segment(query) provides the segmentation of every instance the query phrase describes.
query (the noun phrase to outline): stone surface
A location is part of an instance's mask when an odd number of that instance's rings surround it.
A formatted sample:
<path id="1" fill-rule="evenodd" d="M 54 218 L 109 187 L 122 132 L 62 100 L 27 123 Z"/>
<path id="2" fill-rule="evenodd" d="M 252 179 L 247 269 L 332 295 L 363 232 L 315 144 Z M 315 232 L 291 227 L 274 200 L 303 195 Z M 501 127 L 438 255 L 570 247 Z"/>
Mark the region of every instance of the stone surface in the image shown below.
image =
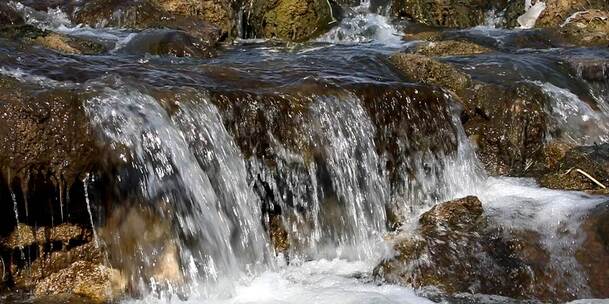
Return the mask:
<path id="1" fill-rule="evenodd" d="M 471 42 L 451 40 L 446 40 L 442 41 L 439 41 L 427 43 L 420 46 L 416 49 L 415 53 L 427 56 L 459 56 L 476 55 L 491 52 L 491 50 L 487 48 Z"/>
<path id="2" fill-rule="evenodd" d="M 466 0 L 394 0 L 391 6 L 391 14 L 396 17 L 405 18 L 414 22 L 432 26 L 445 27 L 454 27 L 458 28 L 471 27 L 483 24 L 485 19 L 485 13 L 492 8 L 498 6 L 502 6 L 505 1 Z"/>
<path id="3" fill-rule="evenodd" d="M 305 41 L 327 31 L 327 30 L 337 23 L 337 15 L 330 1 L 323 0 L 254 0 L 250 17 L 247 21 L 247 26 L 251 36 L 261 38 L 278 38 L 283 40 L 300 42 Z"/>
<path id="4" fill-rule="evenodd" d="M 391 63 L 409 79 L 426 84 L 439 86 L 450 89 L 454 92 L 460 92 L 470 86 L 471 80 L 467 74 L 459 71 L 451 65 L 440 62 L 423 55 L 400 53 L 390 56 Z"/>
<path id="5" fill-rule="evenodd" d="M 554 163 L 548 170 L 539 180 L 542 186 L 555 189 L 576 190 L 601 190 L 602 188 L 576 169 L 581 170 L 591 176 L 606 187 L 609 187 L 609 144 L 601 144 L 603 145 L 576 147 L 565 153 L 564 157 Z"/>
<path id="6" fill-rule="evenodd" d="M 540 234 L 534 231 L 514 228 L 507 230 L 499 226 L 486 215 L 480 201 L 475 197 L 467 197 L 438 205 L 422 215 L 419 220 L 419 228 L 414 232 L 402 232 L 392 237 L 396 256 L 381 263 L 375 270 L 376 275 L 386 282 L 418 287 L 433 286 L 449 296 L 464 293 L 474 293 L 498 295 L 517 299 L 559 302 L 572 300 L 587 293 L 569 285 L 569 279 L 573 274 L 565 272 L 555 265 L 550 253 L 544 246 Z M 605 240 L 606 226 L 604 222 L 608 210 L 605 205 L 602 213 L 594 209 L 588 212 L 590 219 L 585 221 L 580 232 L 587 239 L 577 251 L 577 258 L 583 266 L 593 294 L 599 297 L 606 297 L 607 288 L 605 283 L 609 277 L 605 270 L 609 257 Z"/>

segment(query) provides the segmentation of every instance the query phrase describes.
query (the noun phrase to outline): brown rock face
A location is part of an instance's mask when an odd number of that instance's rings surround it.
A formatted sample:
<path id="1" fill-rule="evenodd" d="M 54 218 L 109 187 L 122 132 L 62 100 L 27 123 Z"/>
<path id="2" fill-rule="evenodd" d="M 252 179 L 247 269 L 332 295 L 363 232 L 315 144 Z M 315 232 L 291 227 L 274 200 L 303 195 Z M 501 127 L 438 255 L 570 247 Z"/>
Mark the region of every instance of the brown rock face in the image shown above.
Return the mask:
<path id="1" fill-rule="evenodd" d="M 584 147 L 577 147 L 570 150 L 559 160 L 552 166 L 548 170 L 539 180 L 541 185 L 548 188 L 571 190 L 602 190 L 602 187 L 592 180 L 588 175 L 595 179 L 603 185 L 609 188 L 609 144 Z"/>
<path id="2" fill-rule="evenodd" d="M 585 240 L 581 247 L 576 253 L 577 260 L 584 269 L 588 278 L 588 283 L 595 298 L 609 298 L 609 204 L 605 203 L 598 206 L 590 211 L 582 226 L 582 229 Z"/>
<path id="3" fill-rule="evenodd" d="M 436 85 L 449 90 L 454 93 L 454 97 L 464 105 L 464 112 L 462 118 L 465 130 L 477 149 L 477 153 L 488 172 L 494 175 L 510 175 L 519 176 L 533 174 L 532 169 L 543 158 L 546 124 L 546 115 L 543 108 L 547 103 L 546 97 L 539 88 L 525 83 L 519 83 L 508 85 L 489 84 L 471 80 L 470 76 L 450 65 L 420 54 L 399 53 L 390 57 L 390 62 L 410 80 L 431 85 Z M 472 51 L 483 51 L 473 46 Z"/>
<path id="4" fill-rule="evenodd" d="M 554 302 L 571 300 L 582 295 L 576 287 L 569 285 L 569 275 L 555 266 L 550 254 L 543 245 L 540 233 L 528 230 L 506 230 L 493 224 L 493 220 L 485 215 L 481 202 L 475 197 L 467 197 L 438 205 L 422 215 L 419 220 L 419 227 L 415 235 L 398 234 L 394 239 L 394 248 L 397 254 L 394 258 L 385 261 L 376 268 L 375 273 L 385 281 L 417 287 L 434 286 L 449 295 L 462 292 L 500 295 L 518 299 L 525 299 Z M 591 210 L 588 220 L 584 222 L 582 232 L 588 239 L 577 252 L 577 258 L 584 268 L 594 296 L 606 297 L 607 293 L 606 283 L 609 278 L 606 268 L 609 258 L 606 241 L 606 217 L 609 213 L 605 205 L 598 210 Z"/>
<path id="5" fill-rule="evenodd" d="M 414 54 L 399 53 L 391 56 L 389 61 L 397 68 L 409 78 L 414 81 L 432 85 L 437 85 L 448 88 L 454 92 L 459 92 L 470 86 L 471 80 L 468 75 L 459 71 L 450 65 L 432 59 L 426 56 Z"/>
<path id="6" fill-rule="evenodd" d="M 19 83 L 9 78 L 1 78 L 0 83 L 0 97 L 3 101 L 0 105 L 0 116 L 4 119 L 0 120 L 0 163 L 5 180 L 12 182 L 15 177 L 27 179 L 29 175 L 40 174 L 47 175 L 58 185 L 64 182 L 69 185 L 82 173 L 92 169 L 102 154 L 96 143 L 96 138 L 82 107 L 82 97 L 75 92 L 68 89 L 39 90 Z"/>
<path id="7" fill-rule="evenodd" d="M 336 23 L 337 15 L 330 1 L 322 0 L 255 0 L 252 5 L 251 15 L 248 19 L 248 30 L 253 37 L 266 38 L 278 38 L 283 40 L 300 42 L 305 41 L 318 35 L 326 31 Z"/>
<path id="8" fill-rule="evenodd" d="M 240 1 L 220 0 L 153 0 L 158 6 L 171 13 L 180 15 L 197 17 L 212 24 L 221 29 L 223 35 L 227 35 L 232 37 L 236 36 L 237 14 Z"/>
<path id="9" fill-rule="evenodd" d="M 10 26 L 14 26 L 23 25 L 24 21 L 22 17 L 5 2 L 1 3 L 0 4 L 0 28 Z"/>
<path id="10" fill-rule="evenodd" d="M 546 3 L 546 8 L 540 16 L 536 24 L 537 27 L 556 27 L 561 25 L 572 15 L 577 12 L 591 9 L 608 10 L 609 8 L 609 3 L 605 0 L 548 0 Z"/>
<path id="11" fill-rule="evenodd" d="M 494 7 L 504 5 L 505 1 L 467 0 L 394 0 L 391 6 L 391 14 L 396 17 L 406 18 L 415 22 L 427 25 L 443 27 L 453 27 L 460 28 L 477 26 L 483 23 L 486 11 Z"/>
<path id="12" fill-rule="evenodd" d="M 485 47 L 483 47 L 474 43 L 461 41 L 449 40 L 441 41 L 427 43 L 422 46 L 417 48 L 416 53 L 427 56 L 457 56 L 476 55 L 490 52 L 491 50 Z"/>
<path id="13" fill-rule="evenodd" d="M 605 46 L 609 44 L 609 11 L 593 10 L 584 11 L 576 13 L 561 29 L 562 33 L 566 35 L 569 40 L 579 45 L 598 46 Z"/>

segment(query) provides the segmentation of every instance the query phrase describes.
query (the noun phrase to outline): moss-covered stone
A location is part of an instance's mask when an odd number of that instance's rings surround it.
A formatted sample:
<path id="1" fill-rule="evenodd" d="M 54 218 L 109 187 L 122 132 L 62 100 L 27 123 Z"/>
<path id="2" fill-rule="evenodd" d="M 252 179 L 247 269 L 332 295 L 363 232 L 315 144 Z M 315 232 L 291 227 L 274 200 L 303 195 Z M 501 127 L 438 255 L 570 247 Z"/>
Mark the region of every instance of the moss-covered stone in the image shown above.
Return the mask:
<path id="1" fill-rule="evenodd" d="M 395 0 L 391 6 L 391 14 L 396 17 L 406 18 L 414 22 L 432 26 L 460 28 L 477 26 L 484 23 L 486 12 L 495 6 L 501 5 L 504 1 L 468 0 Z"/>
<path id="2" fill-rule="evenodd" d="M 466 74 L 459 71 L 451 65 L 440 62 L 423 55 L 402 53 L 397 53 L 390 57 L 390 62 L 407 77 L 411 80 L 431 85 L 436 85 L 447 88 L 455 92 L 459 92 L 471 85 L 471 78 Z"/>
<path id="3" fill-rule="evenodd" d="M 578 45 L 593 46 L 604 46 L 609 45 L 609 11 L 593 10 L 587 10 L 589 11 L 578 12 L 561 28 L 561 32 L 566 36 L 568 40 Z"/>
<path id="4" fill-rule="evenodd" d="M 602 188 L 583 173 L 585 173 L 591 176 L 606 187 L 609 187 L 609 144 L 600 145 L 574 148 L 569 151 L 547 171 L 539 180 L 541 185 L 548 188 L 571 190 L 601 190 Z"/>
<path id="5" fill-rule="evenodd" d="M 427 56 L 459 56 L 476 55 L 491 52 L 491 50 L 487 48 L 471 42 L 452 40 L 443 40 L 445 41 L 440 41 L 423 44 L 416 49 L 415 53 Z"/>
<path id="6" fill-rule="evenodd" d="M 337 15 L 330 0 L 256 0 L 253 4 L 252 13 L 247 23 L 251 36 L 265 38 L 278 38 L 283 40 L 299 42 L 308 40 L 325 32 L 333 26 L 336 22 Z"/>

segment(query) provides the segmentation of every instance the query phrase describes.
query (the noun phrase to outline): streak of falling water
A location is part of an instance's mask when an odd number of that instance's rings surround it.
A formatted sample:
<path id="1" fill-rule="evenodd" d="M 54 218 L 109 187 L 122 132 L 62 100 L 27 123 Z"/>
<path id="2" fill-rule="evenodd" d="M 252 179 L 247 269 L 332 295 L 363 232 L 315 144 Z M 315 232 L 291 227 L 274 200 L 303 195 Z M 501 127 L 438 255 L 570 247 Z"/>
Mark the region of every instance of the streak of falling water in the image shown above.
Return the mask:
<path id="1" fill-rule="evenodd" d="M 143 94 L 135 89 L 126 87 L 117 90 L 105 88 L 102 95 L 89 100 L 87 110 L 92 120 L 110 143 L 129 148 L 131 155 L 132 165 L 141 175 L 139 183 L 144 198 L 152 204 L 160 199 L 170 202 L 170 208 L 165 215 L 175 220 L 182 240 L 181 248 L 183 264 L 187 265 L 184 272 L 194 280 L 201 280 L 205 283 L 197 291 L 211 297 L 230 294 L 233 286 L 245 275 L 256 272 L 268 259 L 267 241 L 262 227 L 259 203 L 248 186 L 244 161 L 232 139 L 222 125 L 216 109 L 207 103 L 206 98 L 198 94 L 176 97 L 176 106 L 179 110 L 170 115 L 153 97 Z"/>
<path id="2" fill-rule="evenodd" d="M 90 222 L 95 242 L 96 248 L 99 248 L 99 241 L 95 225 L 94 226 L 93 216 L 91 208 L 89 195 L 88 190 L 90 175 L 89 176 L 88 172 L 83 180 L 83 187 L 85 199 L 86 204 Z"/>

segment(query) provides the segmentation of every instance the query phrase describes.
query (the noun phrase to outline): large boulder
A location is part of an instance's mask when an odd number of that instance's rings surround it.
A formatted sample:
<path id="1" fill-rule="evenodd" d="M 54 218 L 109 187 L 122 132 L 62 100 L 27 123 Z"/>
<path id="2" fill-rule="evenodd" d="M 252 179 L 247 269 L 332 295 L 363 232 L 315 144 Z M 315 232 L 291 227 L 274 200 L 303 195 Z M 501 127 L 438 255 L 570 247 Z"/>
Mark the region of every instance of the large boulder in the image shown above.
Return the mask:
<path id="1" fill-rule="evenodd" d="M 170 13 L 180 15 L 197 17 L 212 24 L 221 29 L 223 35 L 225 36 L 236 37 L 238 30 L 238 13 L 241 1 L 221 0 L 153 0 L 158 6 Z"/>
<path id="2" fill-rule="evenodd" d="M 605 269 L 609 258 L 606 242 L 606 206 L 588 211 L 589 220 L 584 220 L 579 232 L 586 240 L 577 250 L 576 257 L 584 269 L 583 275 L 587 278 L 590 288 L 573 286 L 569 281 L 573 273 L 567 273 L 557 264 L 557 260 L 544 244 L 543 236 L 535 231 L 513 227 L 509 229 L 503 228 L 487 215 L 479 199 L 471 196 L 441 204 L 434 207 L 420 217 L 418 227 L 415 232 L 400 233 L 392 237 L 396 256 L 381 263 L 374 271 L 377 276 L 387 282 L 417 287 L 433 286 L 448 294 L 471 293 L 492 294 L 518 299 L 538 300 L 543 302 L 568 301 L 582 296 L 587 297 L 589 292 L 598 297 L 606 297 L 608 275 Z M 575 266 L 570 271 L 580 272 L 579 268 Z"/>
<path id="3" fill-rule="evenodd" d="M 545 8 L 541 13 L 535 24 L 536 27 L 552 27 L 556 28 L 562 25 L 572 16 L 576 16 L 577 13 L 581 11 L 598 9 L 601 10 L 605 10 L 609 9 L 609 3 L 604 0 L 545 0 Z M 510 27 L 515 27 L 519 26 L 517 19 L 525 13 L 525 1 L 511 1 L 507 4 L 504 15 L 505 14 L 506 25 Z M 534 5 L 537 1 L 534 0 L 530 2 Z"/>
<path id="4" fill-rule="evenodd" d="M 326 0 L 255 0 L 253 3 L 250 16 L 247 20 L 247 26 L 248 36 L 263 38 L 277 38 L 288 41 L 302 42 L 321 34 L 325 32 L 333 26 L 337 21 L 337 14 L 331 2 Z"/>
<path id="5" fill-rule="evenodd" d="M 461 92 L 470 86 L 472 82 L 470 76 L 458 70 L 449 64 L 443 63 L 426 56 L 417 54 L 397 53 L 390 57 L 391 63 L 410 80 L 430 85 L 435 85 L 447 88 L 456 93 Z"/>

